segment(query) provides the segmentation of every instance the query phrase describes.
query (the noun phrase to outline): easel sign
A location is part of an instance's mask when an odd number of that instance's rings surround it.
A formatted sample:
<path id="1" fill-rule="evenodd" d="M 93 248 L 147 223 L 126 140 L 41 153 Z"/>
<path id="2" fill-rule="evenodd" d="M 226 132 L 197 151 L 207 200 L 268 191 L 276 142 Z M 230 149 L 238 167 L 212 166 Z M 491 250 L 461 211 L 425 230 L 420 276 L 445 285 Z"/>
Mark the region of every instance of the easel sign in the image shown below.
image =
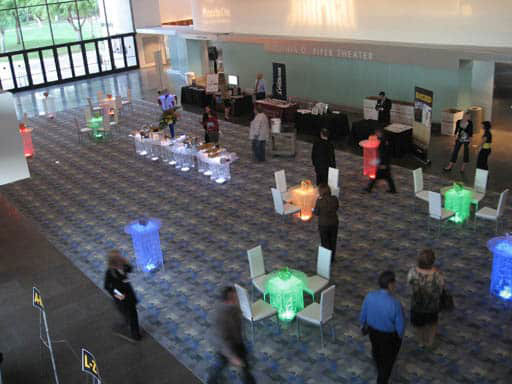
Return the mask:
<path id="1" fill-rule="evenodd" d="M 84 348 L 82 348 L 81 352 L 81 356 L 82 372 L 86 373 L 87 377 L 92 377 L 93 384 L 101 384 L 101 380 L 98 367 L 97 362 L 93 354 Z M 87 382 L 89 381 L 87 378 Z"/>
<path id="2" fill-rule="evenodd" d="M 33 307 L 39 310 L 39 324 L 41 347 L 41 370 L 42 368 L 42 356 L 43 346 L 47 348 L 49 352 L 51 360 L 55 383 L 55 384 L 59 384 L 59 380 L 56 367 L 55 359 L 48 327 L 44 304 L 42 296 L 38 288 L 33 287 L 33 297 L 32 301 Z"/>
<path id="3" fill-rule="evenodd" d="M 206 93 L 210 93 L 210 94 L 219 92 L 219 74 L 207 74 L 206 91 Z"/>

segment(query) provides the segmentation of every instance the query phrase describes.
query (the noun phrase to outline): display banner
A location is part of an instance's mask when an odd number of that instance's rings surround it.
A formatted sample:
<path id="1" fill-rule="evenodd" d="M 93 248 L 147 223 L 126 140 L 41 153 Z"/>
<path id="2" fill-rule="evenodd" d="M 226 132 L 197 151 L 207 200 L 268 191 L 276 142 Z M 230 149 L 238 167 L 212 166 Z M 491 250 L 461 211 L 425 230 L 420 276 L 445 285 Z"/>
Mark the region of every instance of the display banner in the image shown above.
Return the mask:
<path id="1" fill-rule="evenodd" d="M 214 93 L 219 92 L 219 74 L 207 74 L 206 89 L 206 93 Z"/>
<path id="2" fill-rule="evenodd" d="M 414 115 L 413 128 L 413 149 L 416 156 L 425 163 L 429 163 L 428 157 L 428 153 L 431 137 L 432 110 L 433 106 L 433 91 L 419 87 L 415 87 Z"/>
<path id="3" fill-rule="evenodd" d="M 285 64 L 281 63 L 273 63 L 273 79 L 272 96 L 274 99 L 287 100 L 287 95 L 286 74 L 286 68 Z"/>
<path id="4" fill-rule="evenodd" d="M 81 354 L 82 372 L 91 375 L 96 381 L 96 383 L 100 384 L 101 382 L 99 371 L 96 359 L 92 353 L 83 348 Z"/>

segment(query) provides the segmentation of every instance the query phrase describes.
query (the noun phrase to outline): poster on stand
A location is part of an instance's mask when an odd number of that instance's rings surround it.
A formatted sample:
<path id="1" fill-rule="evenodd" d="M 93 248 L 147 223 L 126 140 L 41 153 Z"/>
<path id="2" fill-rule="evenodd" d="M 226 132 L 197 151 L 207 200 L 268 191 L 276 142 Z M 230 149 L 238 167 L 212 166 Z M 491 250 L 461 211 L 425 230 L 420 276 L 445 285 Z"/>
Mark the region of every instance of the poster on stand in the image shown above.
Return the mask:
<path id="1" fill-rule="evenodd" d="M 207 74 L 206 89 L 206 93 L 211 94 L 211 93 L 215 93 L 219 91 L 219 74 Z"/>
<path id="2" fill-rule="evenodd" d="M 430 163 L 428 157 L 428 153 L 431 137 L 432 110 L 433 106 L 433 91 L 419 87 L 415 87 L 414 115 L 413 128 L 413 150 L 416 156 L 425 163 Z"/>
<path id="3" fill-rule="evenodd" d="M 287 96 L 286 73 L 286 68 L 285 64 L 281 63 L 273 63 L 273 81 L 272 94 L 272 98 L 282 100 L 287 100 Z"/>

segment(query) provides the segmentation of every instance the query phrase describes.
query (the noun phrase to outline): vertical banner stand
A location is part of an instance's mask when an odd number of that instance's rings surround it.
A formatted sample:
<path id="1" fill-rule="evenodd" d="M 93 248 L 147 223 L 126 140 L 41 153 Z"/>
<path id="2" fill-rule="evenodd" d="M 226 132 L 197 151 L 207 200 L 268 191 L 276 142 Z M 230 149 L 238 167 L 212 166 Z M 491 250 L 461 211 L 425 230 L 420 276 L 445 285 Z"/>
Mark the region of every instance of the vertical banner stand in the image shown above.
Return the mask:
<path id="1" fill-rule="evenodd" d="M 48 350 L 50 355 L 52 366 L 54 376 L 55 384 L 59 384 L 59 380 L 57 371 L 53 349 L 48 327 L 43 300 L 39 290 L 35 287 L 33 287 L 33 307 L 39 309 L 39 326 L 41 346 L 40 348 L 41 368 L 41 374 L 43 365 L 42 363 L 43 357 L 43 344 Z"/>

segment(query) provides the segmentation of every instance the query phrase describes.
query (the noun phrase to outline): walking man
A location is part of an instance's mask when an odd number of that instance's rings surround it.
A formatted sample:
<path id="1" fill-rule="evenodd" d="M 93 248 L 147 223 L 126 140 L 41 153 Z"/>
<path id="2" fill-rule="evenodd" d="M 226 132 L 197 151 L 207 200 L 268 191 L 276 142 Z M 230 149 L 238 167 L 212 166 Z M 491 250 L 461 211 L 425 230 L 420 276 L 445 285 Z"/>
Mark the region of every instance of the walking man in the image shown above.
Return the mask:
<path id="1" fill-rule="evenodd" d="M 249 137 L 251 141 L 253 153 L 256 160 L 261 162 L 265 161 L 266 149 L 266 142 L 269 138 L 269 121 L 267 116 L 262 111 L 261 107 L 257 105 L 255 108 L 255 115 L 254 119 L 250 122 L 250 130 Z"/>
<path id="2" fill-rule="evenodd" d="M 247 352 L 243 341 L 242 332 L 242 319 L 239 307 L 237 294 L 234 287 L 229 286 L 222 289 L 222 301 L 216 309 L 214 316 L 213 341 L 216 349 L 218 362 L 210 368 L 207 384 L 218 384 L 225 368 L 229 364 L 239 367 L 243 370 L 243 384 L 256 384 L 255 380 L 250 371 L 249 363 L 247 357 Z"/>
<path id="3" fill-rule="evenodd" d="M 387 384 L 391 375 L 394 364 L 400 348 L 405 327 L 404 322 L 403 310 L 400 301 L 392 295 L 395 289 L 395 274 L 391 271 L 385 271 L 380 274 L 379 279 L 380 290 L 369 292 L 365 298 L 362 307 L 360 318 L 360 324 L 364 335 L 369 334 L 372 347 L 372 355 L 377 367 L 378 373 L 377 384 Z"/>
<path id="4" fill-rule="evenodd" d="M 329 140 L 329 130 L 323 128 L 320 133 L 320 139 L 315 142 L 313 146 L 312 153 L 312 162 L 315 169 L 316 175 L 316 179 L 317 185 L 324 184 L 328 184 L 328 171 L 329 167 L 336 168 L 335 153 L 334 146 Z"/>

